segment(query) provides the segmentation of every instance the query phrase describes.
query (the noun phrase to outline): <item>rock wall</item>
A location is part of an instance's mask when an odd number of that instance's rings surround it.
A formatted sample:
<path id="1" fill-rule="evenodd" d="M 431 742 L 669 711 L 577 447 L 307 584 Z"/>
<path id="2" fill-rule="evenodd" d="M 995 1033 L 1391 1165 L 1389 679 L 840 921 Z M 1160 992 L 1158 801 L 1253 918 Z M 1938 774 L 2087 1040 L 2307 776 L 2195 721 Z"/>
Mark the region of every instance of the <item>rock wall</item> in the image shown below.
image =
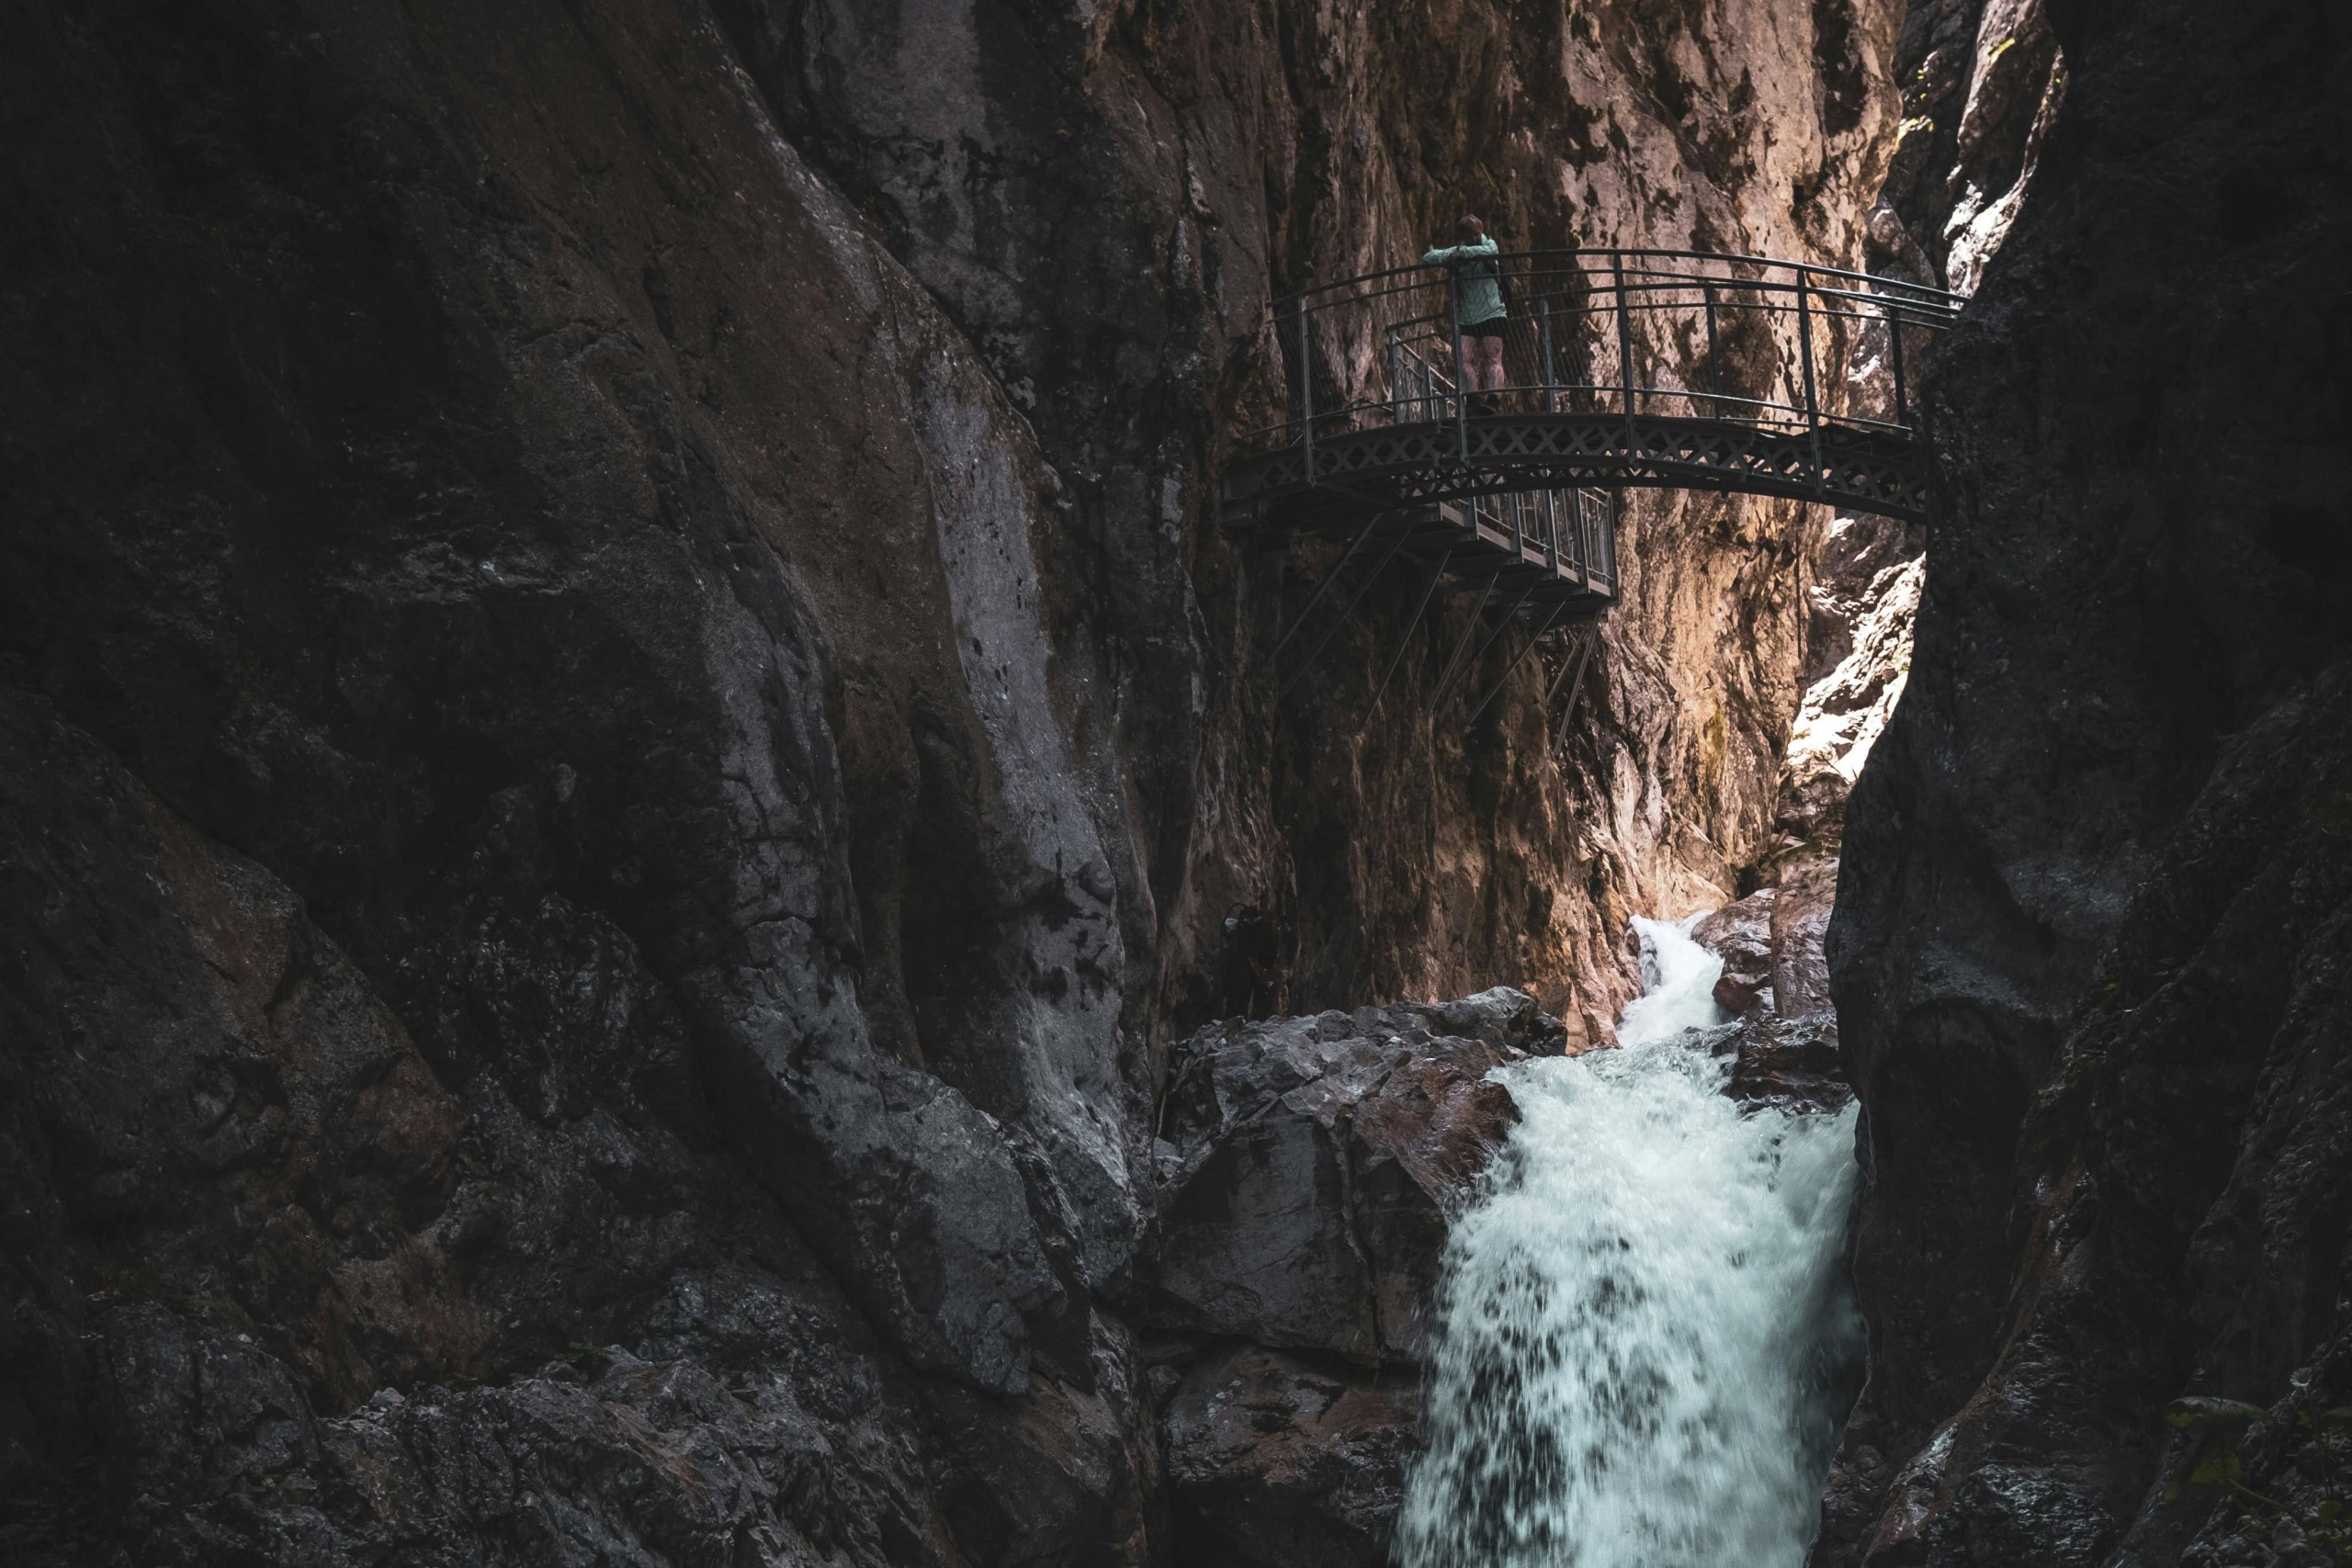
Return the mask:
<path id="1" fill-rule="evenodd" d="M 1219 462 L 1239 431 L 1265 421 L 1282 368 L 1264 308 L 1278 290 L 1408 261 L 1474 206 L 1511 245 L 1691 245 L 1858 262 L 1896 127 L 1888 68 L 1900 18 L 1893 3 L 1569 7 L 1539 18 L 1476 1 L 1409 13 L 1232 3 L 1090 7 L 1062 16 L 915 3 L 867 6 L 739 0 L 721 8 L 786 133 L 863 206 L 1019 401 L 1068 488 L 1054 547 L 1070 592 L 1086 595 L 1081 652 L 1114 688 L 1144 874 L 1161 937 L 1155 1016 L 1174 1030 L 1222 1014 L 1457 993 L 1504 979 L 1529 985 L 1584 1038 L 1602 1038 L 1633 982 L 1617 943 L 1630 912 L 1721 903 L 1771 846 L 1779 770 L 1812 626 L 1805 595 L 1825 524 L 1801 506 L 1745 500 L 1637 497 L 1622 608 L 1566 758 L 1553 756 L 1538 705 L 1558 656 L 1528 660 L 1476 727 L 1465 717 L 1520 649 L 1506 638 L 1431 713 L 1428 699 L 1470 607 L 1451 605 L 1422 626 L 1377 713 L 1371 699 L 1423 586 L 1397 570 L 1279 705 L 1299 657 L 1278 668 L 1273 647 L 1337 554 L 1318 545 L 1271 558 L 1238 555 L 1211 523 Z"/>
<path id="2" fill-rule="evenodd" d="M 386 5 L 375 0 L 28 6 L 0 67 L 14 130 L 0 255 L 0 809 L 7 1166 L 0 1463 L 10 1550 L 133 1561 L 557 1560 L 571 1553 L 901 1563 L 1213 1561 L 1170 1517 L 1154 1370 L 1136 1330 L 1170 1043 L 1224 1016 L 1528 984 L 1592 1042 L 1631 985 L 1614 941 L 1629 910 L 1714 903 L 1769 852 L 1823 535 L 1792 505 L 1644 502 L 1589 707 L 1556 757 L 1533 659 L 1474 728 L 1463 709 L 1518 650 L 1508 642 L 1430 717 L 1419 704 L 1467 609 L 1424 627 L 1383 716 L 1356 723 L 1411 587 L 1388 583 L 1279 712 L 1270 650 L 1329 558 L 1245 558 L 1213 526 L 1216 467 L 1278 380 L 1261 310 L 1278 287 L 1408 255 L 1470 202 L 1515 242 L 1695 243 L 1854 260 L 1894 135 L 1894 6 L 1730 0 L 1524 16 L 1484 2 L 1422 17 L 1282 6 Z M 1267 1398 L 1338 1374 L 1273 1368 Z"/>
<path id="3" fill-rule="evenodd" d="M 10 169 L 6 624 L 9 644 L 11 1152 L 28 1205 L 11 1213 L 10 1492 L 130 1522 L 138 1552 L 368 1553 L 417 1528 L 479 1543 L 743 1535 L 786 1562 L 801 1538 L 873 1562 L 1143 1545 L 1155 1457 L 1123 1334 L 1094 1304 L 1140 1226 L 1131 1134 L 1152 1086 L 1119 1016 L 1131 992 L 1124 801 L 1082 673 L 1049 659 L 1054 583 L 1030 545 L 1056 483 L 1003 394 L 849 209 L 782 142 L 712 22 L 691 12 L 562 13 L 526 6 L 407 17 L 365 7 L 49 14 L 6 66 L 28 128 Z M 526 1409 L 578 1348 L 615 1345 L 695 1384 L 680 1405 L 633 1372 L 598 1404 Z M 723 1472 L 773 1440 L 807 1472 L 701 1495 L 662 1443 L 710 1455 Z M 381 1454 L 351 1413 L 387 1389 L 410 1395 Z"/>
<path id="4" fill-rule="evenodd" d="M 2040 0 L 1913 0 L 1895 42 L 1892 63 L 1903 116 L 1883 185 L 1866 220 L 1867 269 L 1972 295 L 2020 209 L 2064 88 L 2064 62 Z M 1857 513 L 1830 519 L 1810 551 L 1800 703 L 1782 756 L 1773 838 L 1747 874 L 1767 885 L 1786 885 L 1798 894 L 1782 916 L 1826 920 L 1835 890 L 1846 800 L 1905 688 L 1925 569 L 1923 528 Z M 1795 1007 L 1798 1013 L 1828 1006 L 1825 976 Z M 1916 348 L 1931 358 L 1939 345 L 1924 336 Z"/>
<path id="5" fill-rule="evenodd" d="M 2034 182 L 1927 398 L 1948 462 L 1947 502 L 1931 532 L 1909 684 L 1850 801 L 1830 956 L 1849 1066 L 1864 1104 L 1866 1183 L 1855 1268 L 1871 1330 L 1870 1382 L 1834 1477 L 1821 1562 L 2084 1564 L 2314 1561 L 2327 1438 L 2292 1416 L 2346 1404 L 2343 1214 L 2346 1212 L 2338 987 L 2346 947 L 2338 807 L 2347 533 L 2342 418 L 2346 30 L 2326 7 L 2052 5 L 2049 24 L 2065 60 L 2064 106 L 2040 142 Z M 2166 1427 L 2165 1401 L 2191 1392 L 2284 1408 L 2285 1434 L 2245 1445 L 2245 1483 L 2277 1505 L 2238 1506 L 2193 1462 L 2210 1433 Z"/>

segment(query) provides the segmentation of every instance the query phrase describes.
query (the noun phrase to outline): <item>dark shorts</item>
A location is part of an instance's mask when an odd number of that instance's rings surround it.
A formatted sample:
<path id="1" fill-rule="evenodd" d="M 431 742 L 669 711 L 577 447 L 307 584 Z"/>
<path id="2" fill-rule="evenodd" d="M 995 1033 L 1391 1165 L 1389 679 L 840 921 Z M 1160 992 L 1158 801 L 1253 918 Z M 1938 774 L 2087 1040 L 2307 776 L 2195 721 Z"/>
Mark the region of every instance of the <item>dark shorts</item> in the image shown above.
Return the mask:
<path id="1" fill-rule="evenodd" d="M 1466 339 L 1489 339 L 1499 341 L 1505 337 L 1508 324 L 1508 318 L 1496 318 L 1491 320 L 1465 325 L 1462 329 L 1462 334 Z"/>

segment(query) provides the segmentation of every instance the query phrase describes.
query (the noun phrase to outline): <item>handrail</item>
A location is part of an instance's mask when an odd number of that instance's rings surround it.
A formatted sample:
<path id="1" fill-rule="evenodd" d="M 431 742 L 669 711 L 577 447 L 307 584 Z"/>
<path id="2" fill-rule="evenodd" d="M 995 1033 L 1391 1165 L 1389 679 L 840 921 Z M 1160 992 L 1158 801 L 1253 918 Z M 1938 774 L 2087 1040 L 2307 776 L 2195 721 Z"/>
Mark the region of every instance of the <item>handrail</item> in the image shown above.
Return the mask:
<path id="1" fill-rule="evenodd" d="M 1818 468 L 1825 425 L 1910 435 L 1913 428 L 1904 337 L 1949 327 L 1966 300 L 1940 288 L 1833 266 L 1751 255 L 1655 248 L 1574 249 L 1497 253 L 1471 263 L 1416 263 L 1295 289 L 1273 303 L 1292 390 L 1284 418 L 1245 437 L 1259 449 L 1293 444 L 1313 446 L 1375 422 L 1451 423 L 1456 451 L 1469 452 L 1471 420 L 1491 414 L 1600 412 L 1600 400 L 1626 422 L 1684 403 L 1695 417 L 1805 434 Z M 1463 390 L 1452 370 L 1464 357 L 1464 316 L 1463 266 L 1480 265 L 1515 294 L 1498 333 L 1504 340 L 1502 386 Z"/>
<path id="2" fill-rule="evenodd" d="M 1955 315 L 1968 297 L 1908 280 L 1813 263 L 1744 254 L 1642 247 L 1571 247 L 1497 253 L 1495 259 L 1504 263 L 1557 257 L 1597 257 L 1655 258 L 1750 265 L 1764 267 L 1797 269 L 1871 286 L 1872 292 L 1887 288 L 1918 296 L 1922 301 L 1944 305 Z M 1271 307 L 1276 314 L 1285 313 L 1282 308 L 1309 295 L 1390 278 L 1443 272 L 1445 265 L 1415 262 L 1322 284 L 1308 284 L 1274 298 Z"/>

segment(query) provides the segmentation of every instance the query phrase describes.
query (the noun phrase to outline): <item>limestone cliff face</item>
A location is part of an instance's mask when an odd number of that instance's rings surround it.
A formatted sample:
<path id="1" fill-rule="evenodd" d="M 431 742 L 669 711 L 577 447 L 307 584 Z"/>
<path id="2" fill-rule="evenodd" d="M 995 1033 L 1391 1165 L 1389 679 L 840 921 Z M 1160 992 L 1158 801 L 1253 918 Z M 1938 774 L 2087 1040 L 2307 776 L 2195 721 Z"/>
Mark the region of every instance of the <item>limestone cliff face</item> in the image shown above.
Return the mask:
<path id="1" fill-rule="evenodd" d="M 1464 719 L 1519 649 L 1508 638 L 1431 713 L 1426 705 L 1467 605 L 1424 624 L 1378 713 L 1370 699 L 1421 589 L 1398 570 L 1277 705 L 1300 656 L 1272 651 L 1333 553 L 1247 558 L 1209 525 L 1219 459 L 1282 382 L 1264 307 L 1278 290 L 1407 262 L 1473 207 L 1512 245 L 1690 245 L 1858 262 L 1894 132 L 1893 3 L 1572 7 L 1538 19 L 1477 2 L 1414 12 L 1219 4 L 1091 7 L 1057 17 L 935 5 L 791 5 L 722 6 L 786 131 L 855 197 L 1014 395 L 1069 489 L 1051 547 L 1088 610 L 1070 628 L 1114 689 L 1144 874 L 1161 939 L 1157 1014 L 1178 1025 L 1218 1013 L 1453 993 L 1506 978 L 1533 986 L 1585 1037 L 1601 1036 L 1632 985 L 1616 943 L 1629 912 L 1721 903 L 1770 847 L 1779 768 L 1811 628 L 1805 596 L 1824 521 L 1799 505 L 1637 497 L 1629 536 L 1628 590 L 1566 757 L 1553 758 L 1537 702 L 1558 660 L 1529 660 L 1476 727 Z"/>
<path id="2" fill-rule="evenodd" d="M 1867 223 L 1867 269 L 1972 295 L 2020 210 L 2064 86 L 2064 61 L 2040 0 L 1914 0 L 1906 11 L 1891 62 L 1903 106 L 1896 143 Z M 1817 885 L 1824 911 L 1834 887 L 1846 799 L 1905 687 L 1925 567 L 1923 529 L 1861 514 L 1841 514 L 1818 533 L 1810 553 L 1801 704 L 1782 758 L 1776 838 L 1754 873 L 1763 882 Z"/>
<path id="3" fill-rule="evenodd" d="M 2335 815 L 2342 777 L 2346 459 L 2341 439 L 2346 40 L 2339 17 L 2301 5 L 2051 6 L 2067 81 L 2030 189 L 1960 333 L 1933 374 L 1929 413 L 1949 461 L 1946 508 L 1931 530 L 1909 684 L 1851 799 L 1830 954 L 1849 1066 L 1864 1104 L 1866 1186 L 1855 1267 L 1871 1331 L 1870 1382 L 1834 1477 L 1823 1563 L 2223 1563 L 2313 1561 L 2332 1436 L 2294 1417 L 2346 1404 L 2342 1066 L 2343 855 Z M 2283 1430 L 2241 1442 L 2247 1484 L 2274 1502 L 2242 1509 L 2193 1478 L 2205 1431 L 2174 1434 L 2160 1412 L 2181 1393 L 2221 1394 L 2283 1411 Z"/>
<path id="4" fill-rule="evenodd" d="M 0 66 L 15 117 L 0 269 L 0 857 L 7 1169 L 0 1441 L 11 1537 L 150 1560 L 336 1561 L 441 1550 L 450 1561 L 722 1551 L 763 1562 L 1153 1562 L 1173 1551 L 1136 1288 L 1168 1043 L 1226 1013 L 1532 985 L 1589 1041 L 1629 985 L 1613 942 L 1628 910 L 1712 902 L 1771 848 L 1780 760 L 1814 629 L 1815 521 L 1764 503 L 1643 504 L 1632 525 L 1626 603 L 1565 759 L 1552 755 L 1538 658 L 1475 726 L 1419 704 L 1460 619 L 1424 628 L 1389 709 L 1359 725 L 1376 656 L 1410 605 L 1391 584 L 1277 712 L 1270 649 L 1329 558 L 1246 559 L 1213 528 L 1216 466 L 1277 382 L 1261 310 L 1276 288 L 1409 254 L 1467 202 L 1525 243 L 1697 243 L 1856 260 L 1894 130 L 1893 5 L 1733 3 L 1519 14 L 1475 4 L 1406 21 L 1385 6 L 469 4 L 221 0 L 187 7 L 35 6 Z"/>

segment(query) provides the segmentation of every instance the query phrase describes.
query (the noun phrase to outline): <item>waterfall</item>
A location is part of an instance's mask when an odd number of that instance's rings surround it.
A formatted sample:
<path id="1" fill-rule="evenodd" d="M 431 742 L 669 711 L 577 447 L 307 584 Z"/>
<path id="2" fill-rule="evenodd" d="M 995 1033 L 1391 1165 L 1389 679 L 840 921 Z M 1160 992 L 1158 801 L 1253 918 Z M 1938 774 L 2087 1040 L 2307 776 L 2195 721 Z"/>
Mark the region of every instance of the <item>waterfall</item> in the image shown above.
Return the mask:
<path id="1" fill-rule="evenodd" d="M 1720 1091 L 1730 1063 L 1708 1051 L 1720 961 L 1673 924 L 1639 920 L 1648 987 L 1620 1021 L 1621 1049 L 1519 1064 L 1502 1075 L 1523 1116 L 1480 1198 L 1457 1222 L 1448 1243 L 1429 1388 L 1429 1447 L 1410 1477 L 1396 1531 L 1396 1561 L 1407 1568 L 1799 1568 L 1809 1548 L 1861 1329 L 1844 1284 L 1841 1252 L 1854 1187 L 1854 1111 L 1811 1115 L 1741 1107 Z"/>

